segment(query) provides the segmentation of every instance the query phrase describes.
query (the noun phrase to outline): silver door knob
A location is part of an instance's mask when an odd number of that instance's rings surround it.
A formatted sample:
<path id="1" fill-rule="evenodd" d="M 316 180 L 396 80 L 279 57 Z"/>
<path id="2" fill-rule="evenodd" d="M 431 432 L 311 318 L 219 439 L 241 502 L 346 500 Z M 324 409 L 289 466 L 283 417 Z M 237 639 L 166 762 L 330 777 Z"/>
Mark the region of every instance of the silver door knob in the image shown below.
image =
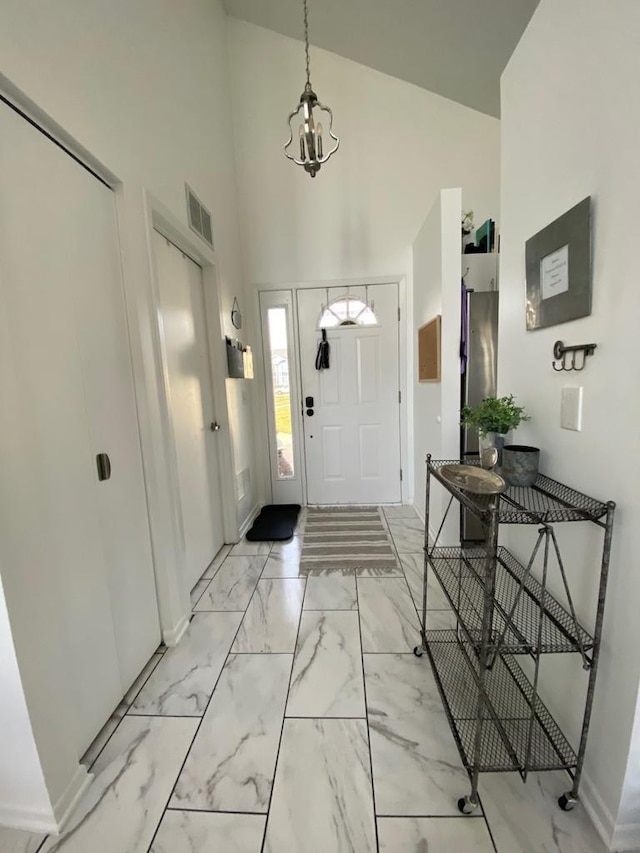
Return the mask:
<path id="1" fill-rule="evenodd" d="M 213 433 L 220 430 L 220 426 L 217 421 L 211 422 L 210 429 Z"/>

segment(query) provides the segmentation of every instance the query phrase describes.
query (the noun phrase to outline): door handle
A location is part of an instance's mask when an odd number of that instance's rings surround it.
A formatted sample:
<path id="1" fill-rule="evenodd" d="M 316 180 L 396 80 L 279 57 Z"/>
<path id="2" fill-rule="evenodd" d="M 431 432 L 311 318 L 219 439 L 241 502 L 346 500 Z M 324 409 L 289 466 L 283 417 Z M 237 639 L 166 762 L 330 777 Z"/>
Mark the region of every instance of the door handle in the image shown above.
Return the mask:
<path id="1" fill-rule="evenodd" d="M 212 432 L 216 432 L 220 430 L 221 427 L 217 421 L 213 421 L 210 425 L 210 429 Z"/>
<path id="2" fill-rule="evenodd" d="M 98 475 L 98 480 L 101 482 L 110 479 L 111 473 L 111 463 L 108 454 L 104 453 L 101 453 L 96 456 L 96 460 Z"/>

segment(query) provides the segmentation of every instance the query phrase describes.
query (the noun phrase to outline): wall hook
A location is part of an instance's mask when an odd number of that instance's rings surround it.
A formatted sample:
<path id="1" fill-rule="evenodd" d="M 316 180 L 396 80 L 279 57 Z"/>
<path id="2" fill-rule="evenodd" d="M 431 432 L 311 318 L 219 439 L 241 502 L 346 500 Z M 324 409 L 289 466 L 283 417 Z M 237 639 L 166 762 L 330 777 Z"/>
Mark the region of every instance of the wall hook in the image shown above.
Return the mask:
<path id="1" fill-rule="evenodd" d="M 597 345 L 592 343 L 580 345 L 566 346 L 560 341 L 556 341 L 553 348 L 554 361 L 552 363 L 553 369 L 558 372 L 563 371 L 580 371 L 584 369 L 587 356 L 594 354 Z M 576 354 L 582 352 L 582 360 L 580 366 L 577 366 L 576 359 Z M 568 353 L 572 353 L 571 361 L 568 365 L 566 359 Z"/>

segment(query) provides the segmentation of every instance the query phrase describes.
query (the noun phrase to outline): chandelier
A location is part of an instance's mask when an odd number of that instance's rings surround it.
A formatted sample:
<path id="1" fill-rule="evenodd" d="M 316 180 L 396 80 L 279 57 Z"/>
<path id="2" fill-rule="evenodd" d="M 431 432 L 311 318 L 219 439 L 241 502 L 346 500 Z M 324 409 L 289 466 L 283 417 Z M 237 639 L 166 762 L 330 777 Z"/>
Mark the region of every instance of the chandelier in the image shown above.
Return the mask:
<path id="1" fill-rule="evenodd" d="M 312 88 L 310 80 L 310 71 L 307 0 L 303 0 L 304 12 L 305 45 L 306 59 L 306 83 L 297 108 L 290 113 L 288 120 L 290 132 L 289 138 L 284 147 L 284 152 L 287 158 L 300 165 L 314 178 L 321 167 L 337 150 L 339 146 L 339 139 L 332 131 L 333 114 L 330 108 L 321 104 Z M 321 111 L 328 115 L 328 132 L 330 139 L 336 143 L 326 154 L 324 150 L 323 127 L 319 119 Z M 299 143 L 299 158 L 291 154 L 288 150 L 294 139 L 294 135 L 298 135 Z M 295 133 L 293 123 L 298 124 L 298 114 L 302 122 Z"/>

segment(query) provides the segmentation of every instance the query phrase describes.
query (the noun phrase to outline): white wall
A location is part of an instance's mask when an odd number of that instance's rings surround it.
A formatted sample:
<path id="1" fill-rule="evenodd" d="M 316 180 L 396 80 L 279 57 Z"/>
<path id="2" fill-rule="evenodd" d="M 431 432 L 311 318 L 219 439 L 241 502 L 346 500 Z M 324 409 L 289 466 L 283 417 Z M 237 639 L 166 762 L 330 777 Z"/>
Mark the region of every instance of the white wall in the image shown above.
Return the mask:
<path id="1" fill-rule="evenodd" d="M 499 121 L 404 82 L 319 49 L 311 48 L 311 79 L 319 98 L 334 111 L 334 130 L 341 138 L 339 150 L 314 179 L 285 158 L 282 147 L 288 136 L 286 117 L 297 103 L 304 84 L 304 44 L 237 19 L 230 19 L 230 54 L 240 207 L 246 278 L 251 284 L 346 279 L 407 273 L 411 245 L 438 191 L 445 186 L 464 186 L 466 202 L 483 218 L 497 213 L 499 177 Z"/>
<path id="2" fill-rule="evenodd" d="M 181 557 L 165 451 L 166 425 L 159 370 L 156 321 L 150 302 L 151 285 L 143 191 L 148 189 L 178 221 L 186 224 L 184 181 L 188 182 L 212 212 L 221 294 L 222 329 L 231 336 L 230 312 L 234 294 L 247 306 L 243 296 L 227 51 L 227 23 L 220 0 L 185 0 L 177 6 L 170 0 L 111 0 L 68 0 L 63 4 L 21 0 L 3 2 L 0 41 L 3 80 L 20 90 L 122 181 L 118 199 L 126 296 L 131 325 L 134 364 L 153 532 L 155 568 L 169 603 L 161 613 L 164 630 L 172 628 L 188 608 L 188 590 L 182 588 L 178 566 Z M 252 442 L 246 437 L 251 428 L 251 383 L 243 383 L 249 392 L 246 401 L 234 406 L 231 431 L 236 441 L 235 454 L 244 466 L 253 465 Z M 38 661 L 16 649 L 28 702 L 35 701 L 27 686 L 37 682 Z M 56 802 L 69 775 L 51 762 L 44 769 L 51 800 Z M 251 329 L 242 330 L 246 340 L 251 343 Z M 239 506 L 239 522 L 247 507 Z M 235 494 L 235 483 L 227 486 Z M 253 495 L 245 503 L 254 504 Z"/>
<path id="3" fill-rule="evenodd" d="M 413 404 L 413 418 L 415 506 L 423 518 L 425 513 L 425 459 L 428 452 L 436 459 L 457 459 L 459 455 L 460 364 L 459 357 L 461 296 L 460 263 L 461 239 L 461 189 L 448 189 L 440 192 L 412 247 L 413 263 L 413 360 L 414 367 Z M 417 330 L 437 315 L 441 314 L 441 381 L 422 383 L 418 381 Z M 437 482 L 432 480 L 433 495 L 431 500 L 429 525 L 432 536 L 437 532 L 450 496 Z M 458 514 L 453 510 L 438 541 L 440 545 L 456 544 L 459 538 Z"/>
<path id="4" fill-rule="evenodd" d="M 2 757 L 0 768 L 0 825 L 8 813 L 37 813 L 45 815 L 52 810 L 30 722 L 22 683 L 13 645 L 8 613 L 2 585 L 0 580 L 0 684 L 2 688 L 2 700 L 0 704 L 0 753 Z"/>
<path id="5" fill-rule="evenodd" d="M 237 19 L 230 19 L 230 60 L 245 281 L 252 285 L 360 280 L 368 278 L 407 279 L 411 304 L 411 246 L 442 186 L 463 186 L 463 206 L 474 208 L 477 222 L 499 213 L 499 121 L 407 83 L 319 49 L 311 48 L 311 80 L 320 99 L 334 110 L 334 130 L 342 138 L 339 150 L 314 179 L 285 158 L 282 147 L 288 137 L 287 114 L 296 106 L 304 84 L 304 44 Z M 410 334 L 406 357 L 409 361 L 409 388 L 412 381 L 413 340 Z"/>
<path id="6" fill-rule="evenodd" d="M 640 551 L 640 494 L 637 488 L 640 460 L 635 440 L 640 414 L 636 369 L 640 355 L 637 321 L 638 262 L 634 236 L 640 192 L 640 176 L 637 159 L 640 141 L 640 102 L 636 88 L 640 75 L 640 5 L 634 0 L 564 0 L 542 0 L 502 78 L 502 227 L 500 337 L 498 378 L 500 394 L 513 393 L 532 415 L 531 422 L 518 430 L 518 439 L 541 447 L 541 470 L 597 497 L 616 500 L 618 507 L 598 686 L 585 768 L 584 798 L 610 841 L 616 824 L 625 823 L 624 838 L 618 832 L 615 849 L 640 847 L 640 803 L 637 758 L 629 763 L 630 777 L 623 792 L 640 676 L 640 621 L 638 615 L 640 584 L 637 562 Z M 525 332 L 525 241 L 588 194 L 593 199 L 593 307 L 591 317 L 533 332 Z M 600 533 L 588 525 L 573 525 L 560 530 L 581 616 L 586 620 L 594 606 L 599 570 Z M 544 687 L 553 709 L 574 737 L 577 732 L 585 679 L 578 661 L 564 662 L 550 661 Z M 557 374 L 551 368 L 553 342 L 559 338 L 570 344 L 594 342 L 599 346 L 583 373 Z M 571 384 L 584 386 L 584 416 L 582 433 L 559 429 L 561 387 Z M 521 536 L 508 537 L 516 549 L 524 550 Z"/>

